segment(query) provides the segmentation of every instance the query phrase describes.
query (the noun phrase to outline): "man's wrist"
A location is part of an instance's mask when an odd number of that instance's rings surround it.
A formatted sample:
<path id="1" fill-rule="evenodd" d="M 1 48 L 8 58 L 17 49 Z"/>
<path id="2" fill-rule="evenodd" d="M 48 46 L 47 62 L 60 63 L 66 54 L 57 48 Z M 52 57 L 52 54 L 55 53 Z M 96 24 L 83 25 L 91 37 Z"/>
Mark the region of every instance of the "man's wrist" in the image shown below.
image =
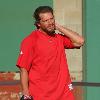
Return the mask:
<path id="1" fill-rule="evenodd" d="M 30 95 L 29 90 L 26 89 L 22 91 L 22 94 L 25 95 Z"/>

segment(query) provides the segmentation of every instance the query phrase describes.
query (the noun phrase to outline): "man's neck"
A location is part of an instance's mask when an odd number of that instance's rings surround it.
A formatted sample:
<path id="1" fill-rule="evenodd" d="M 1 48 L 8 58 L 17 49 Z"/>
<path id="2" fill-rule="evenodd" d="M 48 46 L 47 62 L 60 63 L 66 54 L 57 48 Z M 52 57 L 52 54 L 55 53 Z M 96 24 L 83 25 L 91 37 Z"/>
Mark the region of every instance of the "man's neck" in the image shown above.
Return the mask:
<path id="1" fill-rule="evenodd" d="M 39 29 L 39 31 L 48 36 L 55 36 L 55 31 L 51 33 L 49 32 L 47 32 L 41 29 Z"/>

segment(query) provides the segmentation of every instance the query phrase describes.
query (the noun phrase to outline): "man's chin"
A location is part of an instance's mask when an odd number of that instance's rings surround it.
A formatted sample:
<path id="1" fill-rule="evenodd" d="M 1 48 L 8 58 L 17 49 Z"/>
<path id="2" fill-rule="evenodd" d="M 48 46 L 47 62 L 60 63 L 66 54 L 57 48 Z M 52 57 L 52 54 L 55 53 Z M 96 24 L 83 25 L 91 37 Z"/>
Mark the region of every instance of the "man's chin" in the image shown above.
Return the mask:
<path id="1" fill-rule="evenodd" d="M 49 35 L 51 35 L 55 34 L 55 29 L 41 29 Z"/>
<path id="2" fill-rule="evenodd" d="M 49 35 L 55 34 L 55 30 L 51 30 L 47 32 Z"/>
<path id="3" fill-rule="evenodd" d="M 54 33 L 55 31 L 55 29 L 48 29 L 48 30 L 50 33 Z"/>

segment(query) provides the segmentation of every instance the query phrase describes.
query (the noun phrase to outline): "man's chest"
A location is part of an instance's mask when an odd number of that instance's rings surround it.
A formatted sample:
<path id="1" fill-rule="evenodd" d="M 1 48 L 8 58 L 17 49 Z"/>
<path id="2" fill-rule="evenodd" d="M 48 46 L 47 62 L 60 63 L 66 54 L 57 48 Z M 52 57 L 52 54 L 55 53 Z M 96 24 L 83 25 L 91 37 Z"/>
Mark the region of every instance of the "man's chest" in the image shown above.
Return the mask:
<path id="1" fill-rule="evenodd" d="M 57 50 L 58 45 L 57 40 L 56 38 L 49 38 L 45 39 L 41 38 L 38 38 L 36 42 L 36 44 L 35 49 L 36 53 L 42 55 L 40 54 L 45 55 L 49 55 L 55 53 Z"/>

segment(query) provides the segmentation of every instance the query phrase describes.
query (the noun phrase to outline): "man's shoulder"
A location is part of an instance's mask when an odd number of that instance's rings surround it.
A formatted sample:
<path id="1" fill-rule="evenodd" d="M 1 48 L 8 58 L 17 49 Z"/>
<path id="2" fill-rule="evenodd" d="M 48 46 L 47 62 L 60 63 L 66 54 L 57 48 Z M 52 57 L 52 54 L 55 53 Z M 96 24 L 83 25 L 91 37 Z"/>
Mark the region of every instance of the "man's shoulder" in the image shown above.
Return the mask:
<path id="1" fill-rule="evenodd" d="M 25 38 L 33 38 L 31 39 L 36 38 L 37 38 L 38 32 L 38 30 L 34 30 Z"/>
<path id="2" fill-rule="evenodd" d="M 60 33 L 56 33 L 56 37 L 59 38 L 61 38 L 63 35 Z"/>
<path id="3" fill-rule="evenodd" d="M 29 44 L 33 43 L 36 39 L 37 37 L 37 32 L 39 31 L 35 30 L 30 33 L 30 34 L 23 38 L 22 43 Z"/>

